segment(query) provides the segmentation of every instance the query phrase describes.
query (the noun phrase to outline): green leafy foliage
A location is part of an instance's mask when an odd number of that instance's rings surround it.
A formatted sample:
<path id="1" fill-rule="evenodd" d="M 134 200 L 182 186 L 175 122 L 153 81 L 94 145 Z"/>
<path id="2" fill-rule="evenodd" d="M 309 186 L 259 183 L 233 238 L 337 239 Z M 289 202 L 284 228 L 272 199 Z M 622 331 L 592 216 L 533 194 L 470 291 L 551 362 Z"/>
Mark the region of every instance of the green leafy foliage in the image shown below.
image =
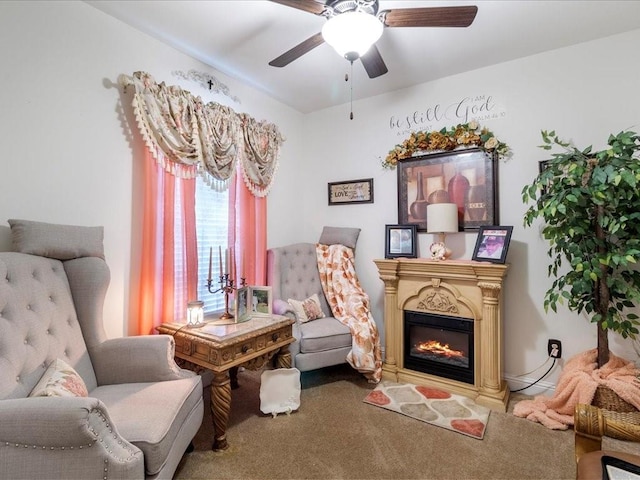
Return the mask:
<path id="1" fill-rule="evenodd" d="M 566 304 L 568 309 L 579 313 L 584 312 L 603 329 L 615 331 L 625 337 L 635 337 L 639 332 L 639 317 L 632 310 L 640 303 L 640 272 L 637 267 L 640 256 L 640 192 L 637 187 L 640 180 L 640 137 L 635 132 L 625 131 L 609 137 L 607 149 L 594 152 L 591 147 L 580 150 L 559 138 L 554 131 L 542 131 L 543 150 L 561 149 L 560 153 L 553 153 L 545 168 L 532 183 L 522 189 L 523 202 L 530 205 L 524 216 L 524 226 L 531 226 L 537 217 L 544 221 L 542 234 L 549 242 L 548 256 L 552 259 L 547 272 L 554 282 L 545 294 L 544 307 L 557 312 L 558 304 Z"/>

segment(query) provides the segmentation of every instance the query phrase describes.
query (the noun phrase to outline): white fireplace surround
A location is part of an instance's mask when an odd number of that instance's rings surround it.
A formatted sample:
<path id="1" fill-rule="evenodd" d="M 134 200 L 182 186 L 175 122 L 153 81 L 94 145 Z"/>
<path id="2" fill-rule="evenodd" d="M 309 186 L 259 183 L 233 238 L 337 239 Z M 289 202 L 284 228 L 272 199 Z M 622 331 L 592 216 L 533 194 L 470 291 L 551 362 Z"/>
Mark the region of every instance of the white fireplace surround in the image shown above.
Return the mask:
<path id="1" fill-rule="evenodd" d="M 436 387 L 470 397 L 479 404 L 497 411 L 506 412 L 510 390 L 502 376 L 503 368 L 502 304 L 503 281 L 508 269 L 507 265 L 484 262 L 457 260 L 438 261 L 427 259 L 400 259 L 374 260 L 379 270 L 379 275 L 385 286 L 384 305 L 385 352 L 382 379 Z M 409 369 L 404 366 L 404 310 L 473 319 L 474 325 L 474 383 L 470 384 Z"/>

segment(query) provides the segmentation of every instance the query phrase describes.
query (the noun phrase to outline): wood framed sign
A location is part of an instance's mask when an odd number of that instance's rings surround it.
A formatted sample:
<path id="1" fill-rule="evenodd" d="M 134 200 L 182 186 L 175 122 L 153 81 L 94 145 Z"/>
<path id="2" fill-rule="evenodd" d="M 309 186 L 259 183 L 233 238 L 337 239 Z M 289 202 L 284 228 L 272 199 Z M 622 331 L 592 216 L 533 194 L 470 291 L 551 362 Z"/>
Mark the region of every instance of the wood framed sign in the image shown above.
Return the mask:
<path id="1" fill-rule="evenodd" d="M 328 205 L 373 203 L 374 199 L 373 194 L 373 178 L 365 179 L 328 183 Z"/>

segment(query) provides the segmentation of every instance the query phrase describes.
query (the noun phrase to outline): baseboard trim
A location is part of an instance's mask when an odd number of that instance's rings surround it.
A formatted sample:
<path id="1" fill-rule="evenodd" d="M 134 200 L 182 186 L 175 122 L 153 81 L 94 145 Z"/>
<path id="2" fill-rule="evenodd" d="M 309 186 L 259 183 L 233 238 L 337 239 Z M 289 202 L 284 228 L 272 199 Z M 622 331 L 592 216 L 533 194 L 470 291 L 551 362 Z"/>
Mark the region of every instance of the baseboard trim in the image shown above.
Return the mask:
<path id="1" fill-rule="evenodd" d="M 553 396 L 555 392 L 555 384 L 547 381 L 540 381 L 535 384 L 517 393 L 534 396 L 538 395 Z M 509 388 L 512 392 L 526 387 L 536 382 L 537 378 L 520 377 L 516 377 L 505 375 L 504 378 L 507 381 Z"/>

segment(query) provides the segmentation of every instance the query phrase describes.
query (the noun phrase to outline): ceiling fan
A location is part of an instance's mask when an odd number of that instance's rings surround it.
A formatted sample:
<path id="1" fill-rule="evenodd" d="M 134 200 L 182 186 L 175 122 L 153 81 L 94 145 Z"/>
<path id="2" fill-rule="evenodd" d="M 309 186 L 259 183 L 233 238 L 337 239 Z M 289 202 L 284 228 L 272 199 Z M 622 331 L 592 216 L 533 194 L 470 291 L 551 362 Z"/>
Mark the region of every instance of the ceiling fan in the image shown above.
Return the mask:
<path id="1" fill-rule="evenodd" d="M 370 79 L 375 78 L 389 72 L 375 43 L 385 27 L 468 27 L 473 22 L 478 10 L 476 6 L 426 7 L 392 9 L 379 11 L 379 0 L 328 0 L 324 2 L 313 0 L 269 0 L 276 3 L 326 17 L 327 21 L 320 32 L 310 37 L 270 62 L 270 66 L 283 67 L 325 42 L 330 44 L 351 63 L 359 57 Z M 343 37 L 363 44 L 354 46 L 340 43 Z M 352 21 L 358 25 L 348 23 Z"/>

